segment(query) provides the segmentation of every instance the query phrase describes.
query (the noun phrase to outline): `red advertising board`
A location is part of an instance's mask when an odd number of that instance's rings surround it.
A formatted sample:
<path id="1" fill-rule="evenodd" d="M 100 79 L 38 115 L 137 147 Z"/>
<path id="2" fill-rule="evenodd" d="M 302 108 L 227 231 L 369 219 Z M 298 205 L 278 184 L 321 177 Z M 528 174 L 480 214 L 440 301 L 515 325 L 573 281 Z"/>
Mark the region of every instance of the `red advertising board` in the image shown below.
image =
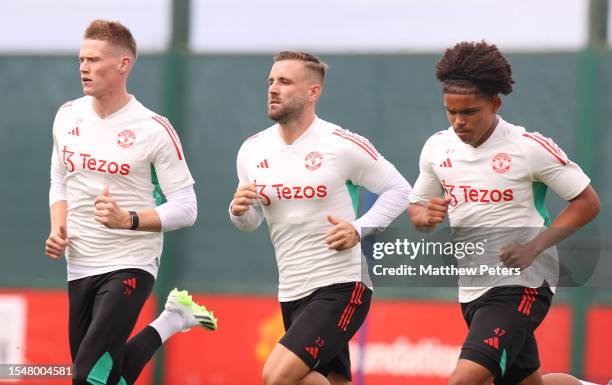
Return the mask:
<path id="1" fill-rule="evenodd" d="M 365 331 L 367 335 L 364 349 L 358 349 L 359 335 L 351 344 L 356 371 L 362 370 L 367 385 L 389 385 L 409 383 L 439 385 L 447 384 L 447 380 L 455 366 L 467 329 L 462 317 L 459 304 L 446 302 L 391 301 L 378 300 L 372 305 Z M 569 369 L 570 334 L 570 310 L 566 307 L 560 306 L 552 309 L 544 322 L 536 333 L 539 343 L 543 372 L 563 372 Z M 358 355 L 359 351 L 365 351 L 365 356 Z"/>
<path id="2" fill-rule="evenodd" d="M 354 384 L 385 385 L 416 383 L 423 385 L 444 385 L 454 367 L 466 330 L 458 304 L 450 302 L 385 300 L 377 299 L 373 302 L 366 325 L 350 343 L 354 374 Z M 261 383 L 261 370 L 268 354 L 283 334 L 282 320 L 278 303 L 274 297 L 214 295 L 196 295 L 196 299 L 214 310 L 219 319 L 219 330 L 214 332 L 198 329 L 172 337 L 165 346 L 163 380 L 164 385 L 237 385 Z M 22 357 L 14 363 L 44 364 L 70 364 L 67 321 L 68 305 L 66 291 L 0 291 L 0 312 L 3 318 L 4 336 L 0 335 L 0 347 L 13 346 L 14 357 Z M 570 369 L 571 312 L 568 306 L 555 305 L 537 332 L 544 372 L 566 372 Z M 612 351 L 612 337 L 608 330 L 612 322 L 612 307 L 595 307 L 588 313 L 586 373 L 588 380 L 604 382 L 611 377 L 608 351 Z M 149 299 L 134 330 L 138 331 L 154 318 L 154 302 Z M 136 385 L 152 385 L 152 365 L 148 364 Z M 68 379 L 51 380 L 46 378 L 43 383 L 56 384 L 71 384 Z M 38 380 L 21 380 L 9 383 L 31 385 L 42 383 Z M 13 326 L 7 328 L 6 315 Z M 6 358 L 8 353 L 0 349 Z M 14 311 L 1 313 L 7 309 Z M 21 343 L 13 343 L 21 338 Z"/>
<path id="3" fill-rule="evenodd" d="M 175 335 L 166 344 L 164 358 L 164 385 L 194 385 L 213 384 L 218 385 L 235 384 L 246 385 L 261 383 L 261 370 L 268 354 L 283 334 L 283 327 L 281 313 L 276 299 L 271 297 L 205 296 L 195 295 L 194 299 L 212 309 L 219 320 L 218 330 L 211 332 L 202 329 L 192 330 L 188 333 Z"/>
<path id="4" fill-rule="evenodd" d="M 585 372 L 586 378 L 593 382 L 606 384 L 612 377 L 612 306 L 594 306 L 588 310 L 585 336 L 586 340 L 585 345 Z"/>
<path id="5" fill-rule="evenodd" d="M 467 329 L 461 316 L 460 308 L 457 303 L 445 302 L 395 301 L 375 300 L 372 305 L 366 326 L 351 342 L 351 351 L 355 378 L 353 384 L 384 385 L 414 383 L 424 385 L 445 385 L 454 367 Z M 282 319 L 276 298 L 261 297 L 202 295 L 195 297 L 215 312 L 219 319 L 219 330 L 214 332 L 196 330 L 174 337 L 167 343 L 164 359 L 164 385 L 237 385 L 261 383 L 261 370 L 266 357 L 283 333 Z M 570 354 L 571 312 L 567 306 L 554 306 L 537 332 L 544 372 L 567 372 L 570 366 Z"/>
<path id="6" fill-rule="evenodd" d="M 3 362 L 9 364 L 56 364 L 67 365 L 71 364 L 68 337 L 68 298 L 65 290 L 0 290 L 0 311 L 5 310 L 3 325 L 4 329 L 0 331 L 9 334 L 0 335 L 0 343 L 4 340 L 9 342 L 4 344 L 3 357 L 8 357 L 9 361 Z M 0 379 L 0 383 L 23 385 L 39 385 L 43 383 L 53 385 L 71 385 L 71 379 L 34 378 L 8 381 Z M 145 305 L 135 328 L 136 333 L 153 320 L 155 310 L 155 301 L 150 297 Z M 152 385 L 152 364 L 148 363 L 135 385 Z M 9 360 L 13 357 L 18 357 L 19 361 Z M 12 324 L 7 327 L 7 321 Z"/>

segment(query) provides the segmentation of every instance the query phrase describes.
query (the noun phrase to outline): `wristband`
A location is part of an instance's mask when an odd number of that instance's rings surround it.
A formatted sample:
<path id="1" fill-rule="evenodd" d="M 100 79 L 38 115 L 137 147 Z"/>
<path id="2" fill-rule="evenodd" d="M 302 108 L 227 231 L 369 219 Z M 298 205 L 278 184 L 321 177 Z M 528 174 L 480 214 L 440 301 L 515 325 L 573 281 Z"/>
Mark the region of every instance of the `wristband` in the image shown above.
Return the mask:
<path id="1" fill-rule="evenodd" d="M 139 218 L 136 212 L 137 211 L 129 211 L 131 222 L 130 230 L 134 230 L 138 229 L 139 225 Z"/>

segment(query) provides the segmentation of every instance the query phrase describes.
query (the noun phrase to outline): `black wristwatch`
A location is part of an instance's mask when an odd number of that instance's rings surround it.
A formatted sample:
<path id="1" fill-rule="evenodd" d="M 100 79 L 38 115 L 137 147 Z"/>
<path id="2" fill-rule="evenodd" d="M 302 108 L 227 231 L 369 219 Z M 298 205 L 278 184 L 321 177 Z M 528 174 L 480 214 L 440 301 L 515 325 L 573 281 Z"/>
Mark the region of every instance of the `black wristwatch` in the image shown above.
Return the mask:
<path id="1" fill-rule="evenodd" d="M 136 212 L 137 211 L 129 211 L 131 222 L 130 230 L 134 230 L 138 229 L 139 225 L 139 218 Z"/>

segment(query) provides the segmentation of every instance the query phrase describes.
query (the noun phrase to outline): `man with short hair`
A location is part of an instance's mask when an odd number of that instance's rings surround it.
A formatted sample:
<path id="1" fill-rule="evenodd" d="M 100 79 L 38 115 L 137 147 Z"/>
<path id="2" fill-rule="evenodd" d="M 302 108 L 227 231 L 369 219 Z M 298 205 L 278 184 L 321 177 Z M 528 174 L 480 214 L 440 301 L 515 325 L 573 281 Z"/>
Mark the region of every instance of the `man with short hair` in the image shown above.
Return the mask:
<path id="1" fill-rule="evenodd" d="M 163 239 L 162 232 L 192 226 L 197 216 L 197 204 L 193 183 L 177 133 L 167 119 L 146 108 L 127 92 L 127 80 L 136 58 L 136 44 L 129 30 L 118 22 L 95 20 L 87 28 L 79 54 L 81 80 L 85 97 L 61 105 L 53 124 L 53 147 L 51 165 L 50 209 L 51 231 L 46 243 L 46 254 L 54 260 L 66 255 L 68 281 L 70 350 L 74 365 L 73 384 L 132 384 L 158 347 L 174 333 L 199 325 L 214 331 L 217 322 L 212 314 L 194 302 L 186 291 L 173 290 L 168 297 L 166 308 L 156 320 L 127 342 L 139 314 L 152 289 L 158 271 Z M 168 202 L 161 204 L 161 192 Z"/>
<path id="2" fill-rule="evenodd" d="M 295 384 L 350 384 L 351 376 L 348 342 L 366 318 L 372 295 L 368 277 L 362 275 L 362 257 L 359 245 L 360 238 L 373 231 L 387 227 L 409 204 L 410 186 L 393 165 L 383 158 L 368 140 L 316 116 L 315 106 L 321 95 L 327 65 L 311 54 L 301 52 L 285 51 L 275 56 L 268 80 L 268 117 L 278 123 L 246 140 L 241 147 L 237 156 L 238 187 L 230 206 L 230 220 L 242 231 L 254 231 L 266 217 L 275 251 L 279 272 L 279 299 L 286 333 L 270 354 L 263 368 L 263 380 L 266 385 Z M 358 201 L 358 185 L 380 195 L 371 209 L 357 220 L 355 211 Z"/>
<path id="3" fill-rule="evenodd" d="M 447 50 L 436 66 L 436 78 L 443 83 L 443 99 L 451 127 L 430 137 L 421 151 L 419 177 L 415 183 L 409 210 L 410 219 L 417 229 L 431 231 L 448 216 L 455 237 L 468 240 L 475 234 L 489 243 L 497 242 L 491 262 L 491 267 L 505 267 L 519 270 L 521 275 L 505 277 L 460 277 L 459 300 L 469 330 L 456 367 L 449 380 L 450 385 L 489 385 L 492 381 L 497 385 L 581 384 L 575 378 L 560 375 L 542 376 L 534 332 L 547 314 L 553 297 L 554 275 L 546 275 L 559 266 L 546 265 L 557 257 L 554 245 L 595 218 L 599 209 L 599 199 L 588 178 L 576 163 L 570 161 L 563 151 L 550 139 L 505 121 L 497 114 L 502 104 L 500 94 L 507 95 L 512 91 L 512 73 L 510 65 L 496 46 L 485 43 L 462 42 Z M 567 207 L 551 222 L 544 204 L 547 187 L 569 202 Z M 502 228 L 537 231 L 523 242 L 505 244 L 507 231 Z"/>

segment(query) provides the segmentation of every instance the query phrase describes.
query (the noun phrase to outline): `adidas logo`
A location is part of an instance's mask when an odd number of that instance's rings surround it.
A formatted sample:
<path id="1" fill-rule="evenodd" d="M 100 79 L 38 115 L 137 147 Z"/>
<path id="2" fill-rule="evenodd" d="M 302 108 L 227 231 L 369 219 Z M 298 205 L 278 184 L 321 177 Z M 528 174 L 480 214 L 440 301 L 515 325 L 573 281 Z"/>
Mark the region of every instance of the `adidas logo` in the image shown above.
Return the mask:
<path id="1" fill-rule="evenodd" d="M 499 337 L 500 337 L 506 334 L 505 330 L 501 328 L 497 328 L 493 330 L 494 334 L 494 336 L 493 337 L 484 339 L 483 342 L 495 348 L 495 349 L 499 349 Z"/>
<path id="2" fill-rule="evenodd" d="M 257 165 L 257 168 L 269 168 L 268 160 L 266 159 L 265 159 Z"/>
<path id="3" fill-rule="evenodd" d="M 80 136 L 79 133 L 79 128 L 78 126 L 72 129 L 72 130 L 68 132 L 68 135 L 79 136 Z"/>
<path id="4" fill-rule="evenodd" d="M 306 351 L 314 358 L 312 359 L 317 359 L 318 355 L 319 349 L 318 347 L 305 347 Z"/>
<path id="5" fill-rule="evenodd" d="M 495 337 L 488 338 L 483 340 L 483 342 L 497 349 L 499 349 L 499 339 L 496 335 Z"/>
<path id="6" fill-rule="evenodd" d="M 136 278 L 128 278 L 130 279 L 123 280 L 124 290 L 123 292 L 124 296 L 130 296 L 136 288 Z"/>
<path id="7" fill-rule="evenodd" d="M 452 168 L 452 164 L 450 158 L 447 158 L 446 160 L 442 162 L 439 166 L 443 168 Z"/>

